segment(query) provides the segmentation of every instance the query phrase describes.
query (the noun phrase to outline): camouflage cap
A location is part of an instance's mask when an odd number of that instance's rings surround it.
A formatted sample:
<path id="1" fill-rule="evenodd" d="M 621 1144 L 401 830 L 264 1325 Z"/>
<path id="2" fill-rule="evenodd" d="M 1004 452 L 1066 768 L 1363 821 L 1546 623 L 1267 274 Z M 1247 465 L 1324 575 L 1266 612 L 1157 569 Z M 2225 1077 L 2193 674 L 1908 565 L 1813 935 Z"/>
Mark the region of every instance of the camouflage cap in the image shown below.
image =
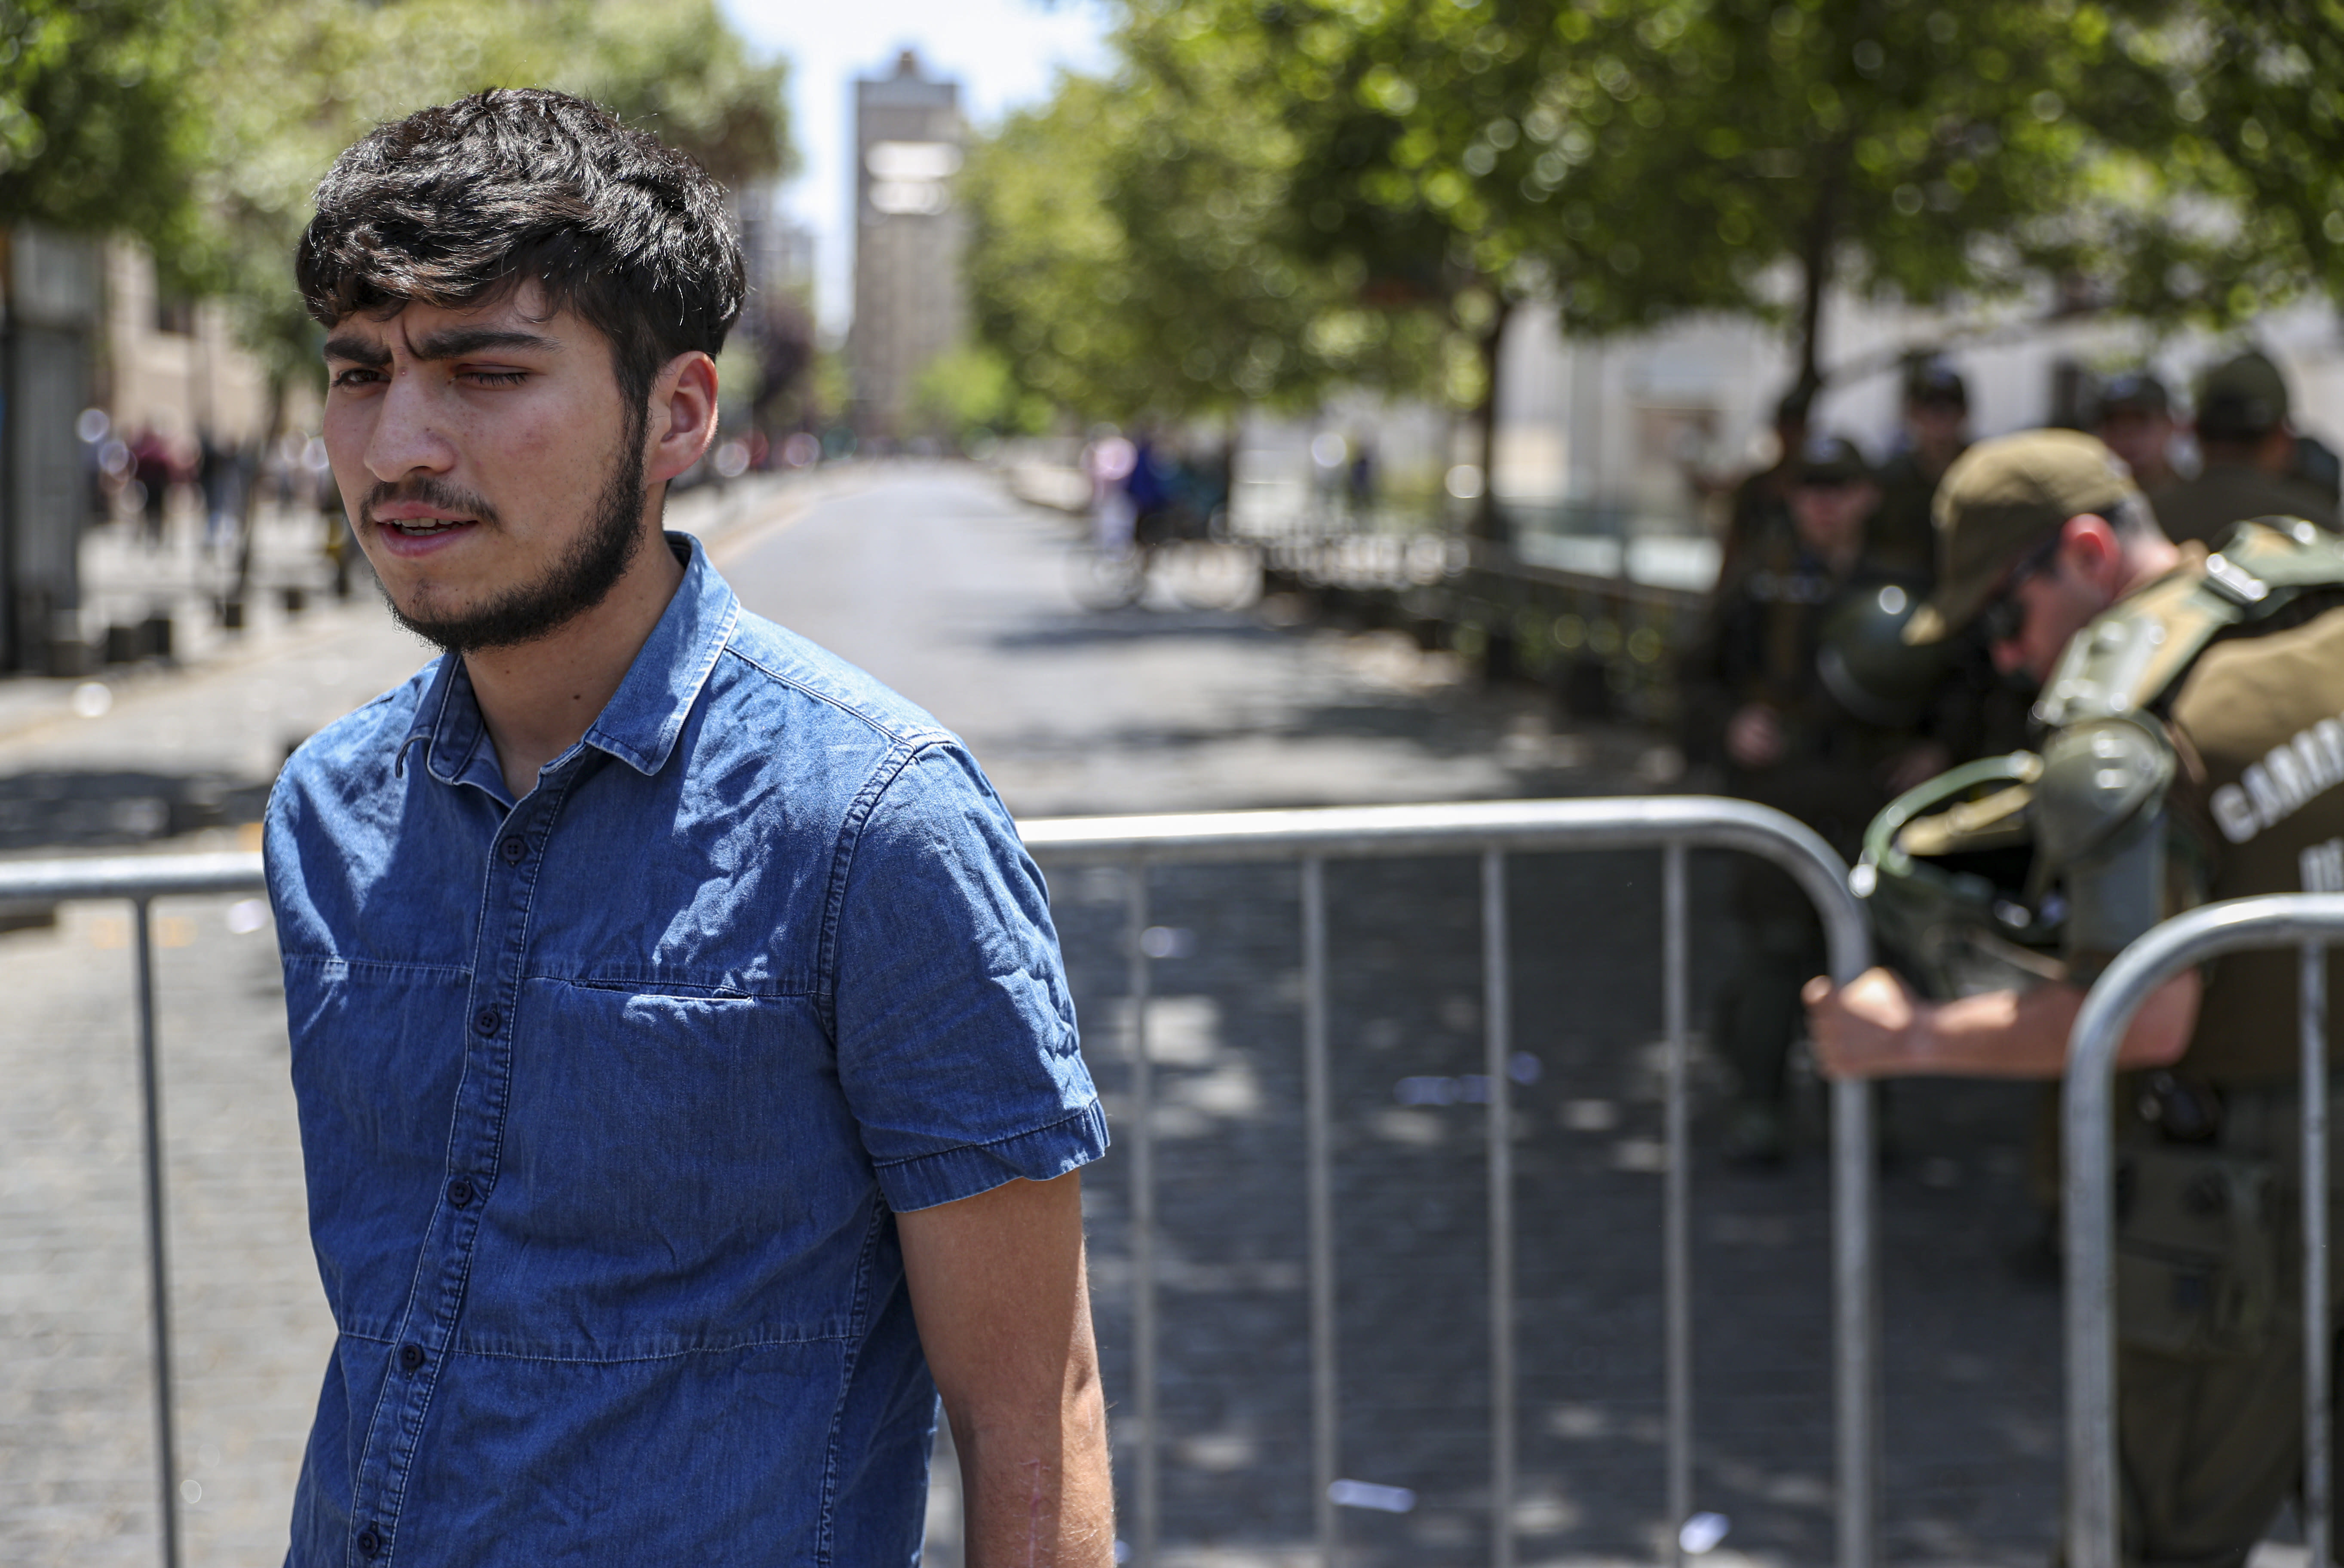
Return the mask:
<path id="1" fill-rule="evenodd" d="M 1972 447 L 1946 470 L 1934 501 L 1938 583 L 1929 601 L 1904 625 L 1904 639 L 1914 645 L 1936 642 L 1956 632 L 1983 610 L 2013 567 L 2077 515 L 2098 514 L 2139 493 L 2127 467 L 2101 442 L 2087 435 L 2062 429 L 2038 429 L 1985 441 Z"/>

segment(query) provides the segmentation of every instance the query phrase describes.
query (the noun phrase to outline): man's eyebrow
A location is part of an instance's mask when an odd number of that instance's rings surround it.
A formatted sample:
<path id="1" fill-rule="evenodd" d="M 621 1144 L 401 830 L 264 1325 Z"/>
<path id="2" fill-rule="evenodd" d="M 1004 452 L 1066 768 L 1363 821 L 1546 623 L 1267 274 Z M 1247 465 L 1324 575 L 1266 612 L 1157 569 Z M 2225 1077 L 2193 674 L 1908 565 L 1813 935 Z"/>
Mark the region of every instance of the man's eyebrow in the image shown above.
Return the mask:
<path id="1" fill-rule="evenodd" d="M 323 357 L 329 360 L 340 360 L 377 368 L 390 363 L 391 356 L 388 347 L 372 339 L 354 335 L 343 335 L 328 338 L 323 347 Z"/>
<path id="2" fill-rule="evenodd" d="M 495 349 L 519 349 L 557 353 L 562 346 L 557 339 L 517 329 L 484 327 L 453 327 L 412 340 L 410 347 L 416 358 L 429 362 L 450 360 Z"/>

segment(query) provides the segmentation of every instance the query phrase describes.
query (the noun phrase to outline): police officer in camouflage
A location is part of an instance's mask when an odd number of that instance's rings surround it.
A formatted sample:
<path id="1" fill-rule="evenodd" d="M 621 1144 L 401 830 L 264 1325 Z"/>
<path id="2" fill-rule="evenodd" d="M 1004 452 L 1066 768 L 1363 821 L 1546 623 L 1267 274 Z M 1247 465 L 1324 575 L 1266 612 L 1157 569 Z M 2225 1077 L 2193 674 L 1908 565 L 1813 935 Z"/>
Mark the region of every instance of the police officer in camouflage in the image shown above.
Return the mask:
<path id="1" fill-rule="evenodd" d="M 2201 541 L 2213 545 L 2236 523 L 2256 517 L 2277 515 L 2302 518 L 2331 528 L 2337 522 L 2333 491 L 2324 495 L 2296 474 L 2298 440 L 2290 421 L 2290 398 L 2282 371 L 2266 356 L 2250 350 L 2213 367 L 2201 380 L 2194 429 L 2204 465 L 2196 477 L 2157 493 L 2154 504 L 2166 534 L 2177 542 Z"/>
<path id="2" fill-rule="evenodd" d="M 1919 707 L 1901 711 L 1831 676 L 1824 632 L 1856 599 L 1891 594 L 1894 604 L 1919 600 L 1920 585 L 1883 569 L 1868 550 L 1866 529 L 1880 494 L 1864 457 L 1850 441 L 1826 433 L 1793 452 L 1786 525 L 1763 531 L 1748 543 L 1733 581 L 1722 582 L 1703 634 L 1682 669 L 1688 757 L 1722 768 L 1726 792 L 1785 809 L 1851 855 L 1865 824 L 1902 785 L 1927 777 L 1945 761 L 1916 732 Z M 1745 859 L 1737 870 L 1733 907 L 1743 939 L 1742 962 L 1721 990 L 1713 1037 L 1741 1086 L 1727 1130 L 1727 1153 L 1739 1163 L 1776 1164 L 1786 1155 L 1786 1058 L 1799 1029 L 1799 988 L 1823 959 L 1823 933 L 1806 897 L 1773 866 Z"/>
<path id="3" fill-rule="evenodd" d="M 1903 378 L 1902 407 L 1905 445 L 1881 467 L 1882 502 L 1872 528 L 1872 548 L 1876 558 L 1894 569 L 1925 578 L 1934 568 L 1932 501 L 1945 473 L 1968 445 L 1969 398 L 1965 381 L 1948 361 L 1937 356 L 1920 356 L 1907 362 Z"/>
<path id="4" fill-rule="evenodd" d="M 2172 465 L 2171 448 L 2177 431 L 2167 387 L 2152 371 L 2139 369 L 2117 373 L 2101 387 L 2095 405 L 2093 433 L 2131 468 L 2136 482 L 2155 505 L 2163 492 L 2180 481 Z"/>
<path id="5" fill-rule="evenodd" d="M 2039 680 L 2040 769 L 2027 809 L 2042 919 L 2064 906 L 2063 978 L 1930 1002 L 1880 969 L 1841 989 L 1816 979 L 1804 992 L 1820 1062 L 1834 1076 L 1961 1075 L 2056 1078 L 2085 989 L 2115 953 L 2162 920 L 2208 900 L 2344 886 L 2344 539 L 2297 518 L 2266 518 L 2226 531 L 2216 552 L 2167 538 L 2122 463 L 2089 436 L 2041 430 L 1980 444 L 1948 473 L 1937 505 L 1940 585 L 1906 635 L 1926 640 L 1982 621 L 2000 667 Z M 2296 1483 L 2302 1460 L 2299 1190 L 2294 1163 L 2296 1017 L 2292 955 L 2249 953 L 2173 978 L 2144 1005 L 2121 1049 L 2120 1180 L 2130 1192 L 2118 1231 L 2119 1434 L 2127 1561 L 2215 1568 L 2241 1564 Z"/>

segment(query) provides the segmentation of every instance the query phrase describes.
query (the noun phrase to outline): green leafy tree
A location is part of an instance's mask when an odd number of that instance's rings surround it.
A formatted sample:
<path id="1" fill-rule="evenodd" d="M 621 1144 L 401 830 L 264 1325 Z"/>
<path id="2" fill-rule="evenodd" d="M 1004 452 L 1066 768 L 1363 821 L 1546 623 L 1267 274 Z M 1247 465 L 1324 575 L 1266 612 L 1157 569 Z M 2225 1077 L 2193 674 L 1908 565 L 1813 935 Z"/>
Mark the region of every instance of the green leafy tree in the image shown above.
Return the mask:
<path id="1" fill-rule="evenodd" d="M 2149 80 L 2143 114 L 2171 126 L 2165 163 L 2174 182 L 2193 194 L 2187 230 L 2179 237 L 2160 235 L 2125 280 L 2120 302 L 2132 308 L 2184 314 L 2218 326 L 2242 320 L 2312 288 L 2344 300 L 2344 8 L 2332 0 L 2206 0 L 2165 27 L 2137 29 L 2121 40 L 2127 62 Z"/>
<path id="2" fill-rule="evenodd" d="M 1197 79 L 1177 93 L 1136 72 L 1109 82 L 1071 76 L 1045 107 L 1015 115 L 975 152 L 958 186 L 972 224 L 966 269 L 979 337 L 1003 356 L 1022 387 L 1077 416 L 1137 421 L 1227 414 L 1246 407 L 1307 407 L 1334 383 L 1420 386 L 1429 359 L 1427 337 L 1398 330 L 1358 302 L 1355 276 L 1298 258 L 1290 242 L 1292 142 L 1248 100 Z"/>
<path id="3" fill-rule="evenodd" d="M 1647 295 L 1667 308 L 1726 308 L 1788 322 L 1803 385 L 1818 384 L 1825 300 L 1834 287 L 1933 307 L 2006 297 L 2050 284 L 2070 306 L 2138 297 L 2137 280 L 2195 243 L 2176 218 L 2173 124 L 2137 49 L 2164 25 L 2166 7 L 2083 3 L 1955 5 L 1889 0 L 1620 0 L 1561 16 L 1586 65 L 1529 129 L 1568 168 L 1555 185 L 1568 228 L 1607 264 L 1573 276 L 1574 290 Z"/>
<path id="4" fill-rule="evenodd" d="M 1199 101 L 1199 86 L 1253 106 L 1282 148 L 1278 219 L 1263 226 L 1287 252 L 1284 266 L 1334 283 L 1353 310 L 1371 313 L 1384 330 L 1431 340 L 1434 390 L 1474 418 L 1486 470 L 1496 426 L 1496 359 L 1509 317 L 1520 300 L 1546 293 L 1573 248 L 1551 207 L 1550 190 L 1531 178 L 1540 150 L 1524 136 L 1518 116 L 1572 65 L 1550 0 L 1401 0 L 1362 5 L 1334 0 L 1136 0 L 1122 45 L 1138 69 L 1186 101 Z M 1485 488 L 1480 528 L 1493 532 L 1494 512 Z"/>
<path id="5" fill-rule="evenodd" d="M 128 230 L 162 244 L 175 236 L 186 221 L 188 173 L 201 155 L 200 120 L 187 85 L 189 66 L 200 66 L 211 7 L 184 0 L 13 0 L 0 7 L 0 229 L 28 222 L 84 233 Z"/>
<path id="6" fill-rule="evenodd" d="M 596 99 L 697 156 L 718 179 L 732 184 L 783 174 L 793 165 L 783 98 L 785 66 L 754 60 L 708 0 L 652 5 L 615 0 L 244 0 L 235 25 L 211 58 L 201 95 L 212 107 L 196 194 L 204 223 L 189 267 L 241 307 L 251 343 L 278 371 L 308 370 L 315 346 L 291 285 L 290 256 L 310 213 L 309 192 L 339 151 L 376 124 L 492 85 L 549 85 Z"/>
<path id="7" fill-rule="evenodd" d="M 1322 384 L 1343 367 L 1310 352 L 1312 325 L 1378 319 L 1382 342 L 1411 346 L 1422 377 L 1492 432 L 1496 346 L 1518 301 L 1549 298 L 1573 336 L 1600 337 L 1710 311 L 1756 317 L 1786 331 L 1804 385 L 1823 380 L 1827 304 L 1837 291 L 1958 312 L 2034 299 L 2052 308 L 2232 322 L 2314 283 L 2344 289 L 2344 3 L 2247 0 L 1127 0 L 1114 83 L 1068 83 L 1051 106 L 1007 127 L 984 164 L 982 317 L 1024 377 L 1064 400 L 1113 409 L 1163 397 L 1163 367 L 1195 358 L 1211 397 Z M 1264 337 L 1280 345 L 1277 374 L 1254 360 L 1250 388 L 1211 379 Z"/>
<path id="8" fill-rule="evenodd" d="M 914 417 L 920 423 L 964 444 L 981 432 L 995 435 L 1039 434 L 1047 427 L 1051 409 L 1040 399 L 1020 390 L 1005 357 L 988 347 L 969 343 L 935 357 L 915 377 L 911 400 Z"/>

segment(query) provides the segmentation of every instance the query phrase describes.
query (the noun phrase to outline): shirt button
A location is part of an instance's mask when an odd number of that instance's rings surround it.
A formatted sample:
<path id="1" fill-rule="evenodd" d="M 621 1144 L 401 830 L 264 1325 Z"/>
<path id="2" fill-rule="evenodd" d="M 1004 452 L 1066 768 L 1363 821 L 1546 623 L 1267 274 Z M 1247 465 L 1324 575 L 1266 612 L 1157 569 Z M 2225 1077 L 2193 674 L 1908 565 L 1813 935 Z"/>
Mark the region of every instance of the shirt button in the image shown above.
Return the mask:
<path id="1" fill-rule="evenodd" d="M 523 839 L 518 836 L 508 836 L 502 839 L 500 848 L 503 859 L 508 865 L 518 865 L 526 854 L 527 846 Z"/>
<path id="2" fill-rule="evenodd" d="M 483 1036 L 493 1036 L 500 1024 L 500 1015 L 495 1008 L 484 1008 L 478 1012 L 474 1021 L 477 1031 Z"/>
<path id="3" fill-rule="evenodd" d="M 426 1354 L 421 1346 L 410 1343 L 401 1347 L 399 1353 L 400 1365 L 405 1372 L 412 1373 L 421 1369 L 426 1360 Z"/>
<path id="4" fill-rule="evenodd" d="M 371 1559 L 379 1554 L 384 1544 L 383 1538 L 374 1525 L 369 1525 L 362 1530 L 357 1538 L 356 1543 L 361 1556 Z"/>
<path id="5" fill-rule="evenodd" d="M 474 1186 L 466 1179 L 459 1178 L 450 1181 L 447 1189 L 447 1195 L 451 1205 L 460 1209 L 468 1206 L 474 1195 Z"/>

